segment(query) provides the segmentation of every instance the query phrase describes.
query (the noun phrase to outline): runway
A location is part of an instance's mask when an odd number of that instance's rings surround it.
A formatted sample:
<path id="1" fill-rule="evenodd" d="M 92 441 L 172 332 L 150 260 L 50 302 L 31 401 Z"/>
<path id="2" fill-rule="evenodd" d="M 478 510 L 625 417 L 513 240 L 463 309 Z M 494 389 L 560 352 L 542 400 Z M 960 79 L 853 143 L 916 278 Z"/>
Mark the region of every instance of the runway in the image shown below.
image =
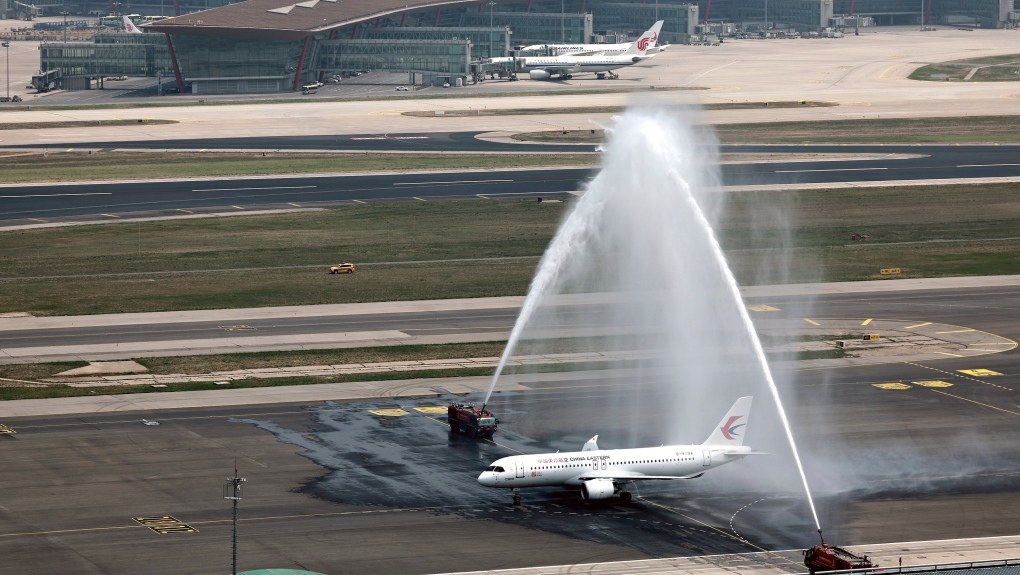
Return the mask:
<path id="1" fill-rule="evenodd" d="M 0 220 L 6 225 L 105 220 L 113 221 L 127 217 L 183 216 L 214 212 L 240 212 L 253 210 L 292 209 L 402 201 L 431 201 L 563 196 L 582 190 L 585 182 L 595 175 L 594 169 L 555 168 L 551 169 L 497 170 L 434 173 L 364 175 L 284 176 L 251 178 L 195 179 L 169 181 L 18 185 L 0 186 Z M 854 182 L 889 182 L 922 180 L 1020 177 L 1020 146 L 748 146 L 723 148 L 723 152 L 790 154 L 806 153 L 823 154 L 837 153 L 890 154 L 890 159 L 846 161 L 784 161 L 720 166 L 724 186 Z M 903 153 L 922 157 L 896 158 Z"/>

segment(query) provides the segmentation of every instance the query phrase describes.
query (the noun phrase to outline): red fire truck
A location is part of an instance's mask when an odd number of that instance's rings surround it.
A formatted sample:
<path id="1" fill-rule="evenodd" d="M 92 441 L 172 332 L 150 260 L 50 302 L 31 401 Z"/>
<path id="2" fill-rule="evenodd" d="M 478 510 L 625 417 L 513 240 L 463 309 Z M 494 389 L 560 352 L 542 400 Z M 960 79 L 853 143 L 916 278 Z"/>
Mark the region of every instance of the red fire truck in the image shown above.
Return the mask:
<path id="1" fill-rule="evenodd" d="M 836 546 L 832 546 L 824 543 L 804 551 L 805 564 L 811 574 L 823 571 L 847 570 L 852 569 L 873 568 L 878 566 L 867 556 L 858 555 L 846 549 Z"/>
<path id="2" fill-rule="evenodd" d="M 465 434 L 473 438 L 479 436 L 490 439 L 497 430 L 498 421 L 492 413 L 484 408 L 477 408 L 471 404 L 459 403 L 452 403 L 448 409 L 448 421 L 452 431 Z"/>

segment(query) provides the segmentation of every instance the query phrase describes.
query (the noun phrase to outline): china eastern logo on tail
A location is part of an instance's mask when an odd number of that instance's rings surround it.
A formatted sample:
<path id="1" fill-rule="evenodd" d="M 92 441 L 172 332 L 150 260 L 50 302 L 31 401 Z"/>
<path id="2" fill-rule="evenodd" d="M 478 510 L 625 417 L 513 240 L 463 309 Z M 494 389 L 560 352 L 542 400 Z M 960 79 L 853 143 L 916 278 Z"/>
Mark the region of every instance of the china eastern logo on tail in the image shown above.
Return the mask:
<path id="1" fill-rule="evenodd" d="M 743 418 L 743 415 L 733 415 L 719 428 L 723 435 L 728 440 L 735 440 L 739 435 L 736 430 L 746 425 L 744 423 L 736 424 L 737 421 Z"/>

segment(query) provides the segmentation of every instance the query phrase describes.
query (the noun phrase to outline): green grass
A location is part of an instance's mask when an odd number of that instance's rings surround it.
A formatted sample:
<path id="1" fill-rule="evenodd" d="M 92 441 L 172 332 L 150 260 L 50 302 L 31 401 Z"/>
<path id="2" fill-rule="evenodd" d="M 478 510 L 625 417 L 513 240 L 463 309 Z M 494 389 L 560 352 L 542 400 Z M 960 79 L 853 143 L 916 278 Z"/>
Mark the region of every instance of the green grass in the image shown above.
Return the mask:
<path id="1" fill-rule="evenodd" d="M 0 278 L 23 278 L 59 275 L 137 273 L 132 276 L 0 280 L 0 312 L 24 311 L 40 315 L 61 315 L 478 297 L 525 294 L 538 260 L 569 204 L 516 200 L 374 205 L 278 215 L 111 224 L 0 232 Z M 1020 241 L 995 241 L 1020 236 L 1020 195 L 1016 184 L 987 185 L 725 193 L 726 210 L 718 225 L 719 236 L 738 281 L 745 285 L 878 279 L 882 268 L 901 267 L 903 277 L 1020 274 Z M 516 259 L 419 264 L 363 265 L 372 262 L 523 257 Z M 326 274 L 326 265 L 341 261 L 362 264 L 355 275 L 342 276 Z M 147 272 L 259 268 L 301 265 L 321 267 L 157 274 Z M 867 243 L 849 241 L 853 231 L 872 235 Z"/>
<path id="2" fill-rule="evenodd" d="M 1020 69 L 1020 54 L 1012 54 L 968 59 L 944 62 L 923 66 L 914 71 L 909 77 L 913 80 L 924 81 L 963 81 L 973 68 L 980 68 L 968 81 L 981 82 L 1020 81 L 1020 74 L 1014 73 Z"/>
<path id="3" fill-rule="evenodd" d="M 58 181 L 75 181 L 259 175 L 391 171 L 420 171 L 454 169 L 502 169 L 524 167 L 596 165 L 599 158 L 594 154 L 546 155 L 518 155 L 394 154 L 274 155 L 223 153 L 93 153 L 71 152 L 67 153 L 22 153 L 0 156 L 0 167 L 4 183 Z"/>
<path id="4" fill-rule="evenodd" d="M 935 144 L 958 143 L 963 144 L 986 143 L 1020 143 L 1020 115 L 1014 116 L 986 116 L 947 118 L 903 119 L 868 119 L 734 124 L 716 125 L 713 130 L 722 144 L 807 144 L 814 143 L 903 144 L 926 143 Z M 513 134 L 513 138 L 524 141 L 598 143 L 605 139 L 602 131 L 579 130 L 567 131 L 556 130 Z"/>
<path id="5" fill-rule="evenodd" d="M 72 128 L 103 127 L 147 124 L 173 124 L 180 123 L 176 120 L 152 119 L 142 119 L 120 120 L 97 120 L 30 122 L 12 123 L 0 123 L 0 130 L 48 129 L 55 128 Z"/>

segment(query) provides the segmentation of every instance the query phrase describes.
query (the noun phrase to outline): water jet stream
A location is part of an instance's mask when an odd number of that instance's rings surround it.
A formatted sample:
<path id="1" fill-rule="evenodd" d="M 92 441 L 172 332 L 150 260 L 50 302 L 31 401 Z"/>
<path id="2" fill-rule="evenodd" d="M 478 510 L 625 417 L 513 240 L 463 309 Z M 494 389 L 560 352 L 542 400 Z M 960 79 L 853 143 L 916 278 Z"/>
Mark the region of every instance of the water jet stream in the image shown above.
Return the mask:
<path id="1" fill-rule="evenodd" d="M 711 135 L 694 134 L 689 124 L 677 122 L 674 117 L 652 110 L 637 110 L 618 118 L 603 161 L 604 167 L 571 209 L 542 257 L 484 400 L 488 404 L 499 378 L 540 306 L 556 293 L 589 293 L 593 287 L 621 295 L 624 314 L 605 313 L 606 321 L 626 319 L 649 328 L 647 332 L 665 348 L 670 378 L 693 381 L 693 386 L 676 388 L 678 393 L 725 394 L 718 380 L 726 376 L 725 384 L 743 384 L 741 377 L 725 370 L 744 360 L 747 374 L 761 375 L 767 384 L 803 484 L 815 525 L 821 528 L 794 437 L 762 345 L 729 265 L 702 204 L 712 206 L 719 196 L 694 194 L 709 189 L 709 180 L 716 181 L 715 162 L 698 156 Z M 729 341 L 745 341 L 753 349 L 754 363 L 746 351 L 732 358 L 716 356 L 734 351 Z M 715 330 L 702 335 L 710 326 Z"/>

